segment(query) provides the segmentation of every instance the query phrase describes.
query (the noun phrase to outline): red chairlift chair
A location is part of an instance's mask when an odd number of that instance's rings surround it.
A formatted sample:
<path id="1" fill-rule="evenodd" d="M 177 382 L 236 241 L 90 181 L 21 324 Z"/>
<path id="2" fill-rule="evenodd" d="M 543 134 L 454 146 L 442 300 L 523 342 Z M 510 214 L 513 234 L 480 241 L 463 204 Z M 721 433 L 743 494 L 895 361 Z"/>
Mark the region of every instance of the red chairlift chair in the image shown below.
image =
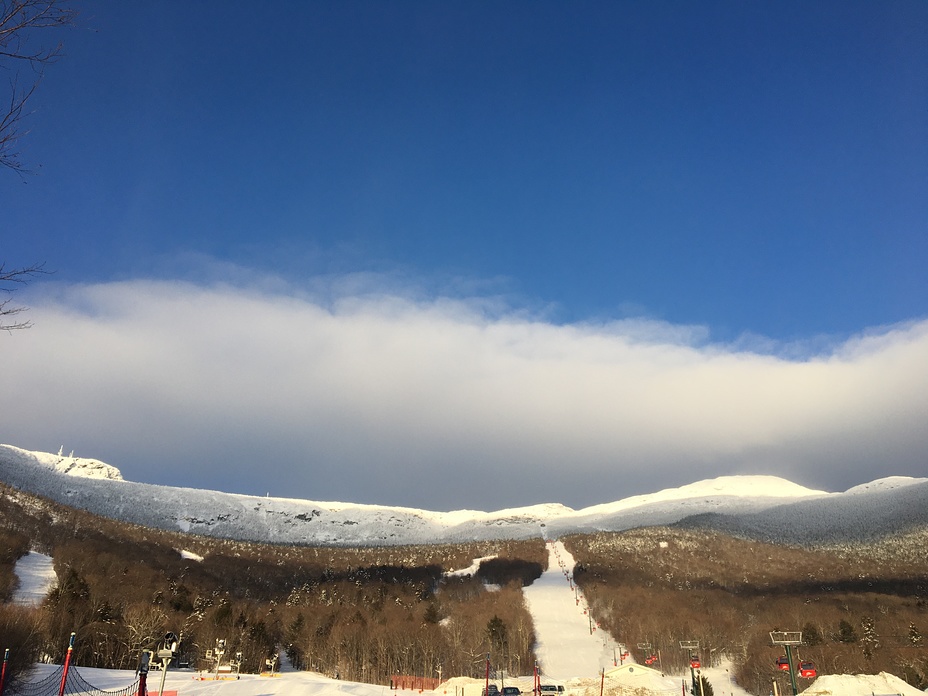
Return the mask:
<path id="1" fill-rule="evenodd" d="M 788 659 L 785 655 L 777 658 L 776 664 L 779 669 L 783 671 L 790 671 L 790 664 Z"/>
<path id="2" fill-rule="evenodd" d="M 799 666 L 799 676 L 803 678 L 815 678 L 817 675 L 817 671 L 813 662 L 801 662 Z"/>
<path id="3" fill-rule="evenodd" d="M 691 659 L 690 665 L 692 669 L 698 669 L 702 666 L 701 665 L 700 661 L 697 656 L 693 655 Z"/>

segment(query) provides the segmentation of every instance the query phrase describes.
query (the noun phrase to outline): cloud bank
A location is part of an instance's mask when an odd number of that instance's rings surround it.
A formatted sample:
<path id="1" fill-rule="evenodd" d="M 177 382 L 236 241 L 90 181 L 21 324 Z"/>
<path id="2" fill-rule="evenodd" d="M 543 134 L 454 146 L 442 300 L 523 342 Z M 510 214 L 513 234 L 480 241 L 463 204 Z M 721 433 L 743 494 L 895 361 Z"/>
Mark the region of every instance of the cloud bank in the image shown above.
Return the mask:
<path id="1" fill-rule="evenodd" d="M 326 291 L 303 295 L 266 282 L 239 286 L 160 281 L 135 281 L 46 288 L 28 299 L 33 329 L 0 337 L 6 367 L 0 441 L 29 449 L 73 451 L 117 466 L 128 480 L 255 494 L 410 506 L 436 510 L 493 509 L 550 501 L 580 507 L 730 473 L 772 473 L 812 487 L 839 490 L 887 475 L 925 475 L 928 465 L 928 320 L 880 328 L 802 358 L 710 343 L 706 329 L 641 320 L 559 325 L 486 298 L 425 298 L 344 280 L 317 284 Z"/>

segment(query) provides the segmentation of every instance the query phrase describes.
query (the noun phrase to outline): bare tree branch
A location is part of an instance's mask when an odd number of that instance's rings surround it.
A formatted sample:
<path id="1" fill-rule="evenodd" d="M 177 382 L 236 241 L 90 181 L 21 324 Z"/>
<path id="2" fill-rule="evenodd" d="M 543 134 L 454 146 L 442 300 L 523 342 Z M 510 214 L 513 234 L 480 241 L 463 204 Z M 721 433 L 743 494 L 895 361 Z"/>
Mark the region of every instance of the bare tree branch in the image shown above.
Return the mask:
<path id="1" fill-rule="evenodd" d="M 10 90 L 10 97 L 6 108 L 0 112 L 0 166 L 7 167 L 21 174 L 28 173 L 21 161 L 17 145 L 20 138 L 28 132 L 21 129 L 25 106 L 41 80 L 45 65 L 54 62 L 61 54 L 63 45 L 59 42 L 49 46 L 37 40 L 36 35 L 45 36 L 40 30 L 71 25 L 76 14 L 68 5 L 68 0 L 0 0 L 0 72 L 7 73 Z M 28 78 L 21 79 L 20 67 L 28 67 L 31 74 Z"/>
<path id="2" fill-rule="evenodd" d="M 73 23 L 75 12 L 69 6 L 69 0 L 0 0 L 0 72 L 9 84 L 9 99 L 0 97 L 0 167 L 6 167 L 18 173 L 21 178 L 28 172 L 21 160 L 18 148 L 20 139 L 29 132 L 22 127 L 27 105 L 41 80 L 45 66 L 53 62 L 61 55 L 62 45 L 59 41 L 49 45 L 45 40 L 47 29 L 64 27 Z M 27 308 L 13 304 L 11 296 L 17 285 L 26 283 L 35 276 L 46 272 L 42 264 L 7 270 L 0 260 L 0 330 L 10 331 L 31 328 L 31 322 L 17 319 Z"/>
<path id="3" fill-rule="evenodd" d="M 27 267 L 11 269 L 7 270 L 4 264 L 0 262 L 0 292 L 10 295 L 16 290 L 15 285 L 24 285 L 37 275 L 47 273 L 44 268 L 44 264 L 38 264 Z M 0 301 L 0 330 L 10 331 L 30 328 L 32 324 L 28 321 L 9 321 L 9 317 L 14 317 L 26 311 L 26 307 L 11 305 L 13 297 L 7 297 Z"/>

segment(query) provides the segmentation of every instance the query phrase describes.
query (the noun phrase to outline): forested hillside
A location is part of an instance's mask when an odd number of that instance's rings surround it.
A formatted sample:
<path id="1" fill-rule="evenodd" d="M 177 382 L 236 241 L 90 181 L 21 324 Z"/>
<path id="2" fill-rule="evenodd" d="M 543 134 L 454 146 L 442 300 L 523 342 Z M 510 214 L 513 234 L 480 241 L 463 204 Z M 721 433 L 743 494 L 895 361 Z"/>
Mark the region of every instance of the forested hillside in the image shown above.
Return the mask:
<path id="1" fill-rule="evenodd" d="M 491 651 L 511 673 L 531 671 L 534 636 L 530 618 L 522 602 L 521 586 L 541 574 L 548 558 L 542 541 L 348 549 L 291 547 L 224 541 L 143 528 L 104 519 L 2 486 L 0 500 L 0 580 L 5 597 L 12 591 L 14 560 L 32 546 L 52 555 L 60 582 L 41 608 L 32 611 L 6 605 L 0 606 L 0 635 L 19 635 L 18 653 L 21 665 L 46 652 L 54 661 L 62 658 L 71 631 L 77 634 L 74 657 L 78 665 L 123 668 L 134 668 L 141 649 L 148 648 L 167 630 L 183 634 L 183 657 L 196 666 L 219 638 L 227 641 L 227 654 L 242 653 L 242 670 L 260 672 L 266 659 L 282 646 L 296 664 L 348 679 L 386 684 L 394 673 L 436 676 L 440 664 L 445 676 L 483 673 L 483 662 L 474 659 Z M 470 566 L 474 558 L 497 556 L 481 564 L 476 577 L 445 577 L 443 572 Z M 499 586 L 488 590 L 485 581 Z"/>
<path id="2" fill-rule="evenodd" d="M 548 561 L 542 540 L 354 548 L 299 547 L 233 542 L 144 528 L 104 519 L 7 487 L 0 487 L 0 594 L 6 602 L 14 589 L 13 563 L 31 547 L 52 554 L 60 584 L 37 610 L 0 605 L 0 634 L 11 637 L 18 668 L 43 654 L 60 661 L 71 631 L 76 631 L 75 657 L 78 665 L 133 668 L 141 649 L 150 648 L 167 629 L 183 635 L 182 658 L 205 669 L 205 653 L 223 638 L 230 654 L 241 652 L 243 671 L 261 671 L 265 658 L 283 648 L 295 665 L 347 679 L 386 684 L 395 673 L 435 676 L 483 676 L 485 654 L 510 674 L 531 674 L 535 632 L 520 589 L 538 577 Z M 770 645 L 770 630 L 803 631 L 800 658 L 814 661 L 820 674 L 890 671 L 922 689 L 928 685 L 928 665 L 921 633 L 928 628 L 928 530 L 922 529 L 876 542 L 812 549 L 770 544 L 703 530 L 654 527 L 620 532 L 570 536 L 563 541 L 576 560 L 575 579 L 589 600 L 592 616 L 617 639 L 635 649 L 640 642 L 661 656 L 660 668 L 669 673 L 687 672 L 690 655 L 679 642 L 699 640 L 701 660 L 708 665 L 727 655 L 734 664 L 733 676 L 753 693 L 766 693 L 778 672 L 774 663 L 783 651 Z M 482 558 L 475 576 L 448 574 L 471 565 Z"/>
<path id="3" fill-rule="evenodd" d="M 805 644 L 797 649 L 802 660 L 814 660 L 820 674 L 891 672 L 924 689 L 928 684 L 928 658 L 921 635 L 928 627 L 928 529 L 866 545 L 813 549 L 801 549 L 734 538 L 723 534 L 663 527 L 565 538 L 565 545 L 577 560 L 575 579 L 589 600 L 592 613 L 613 636 L 632 646 L 648 643 L 661 657 L 663 669 L 680 674 L 688 669 L 690 653 L 680 648 L 680 641 L 699 641 L 701 662 L 717 661 L 724 655 L 734 660 L 738 682 L 754 693 L 768 693 L 771 680 L 779 674 L 774 663 L 783 650 L 771 646 L 770 631 L 802 631 Z"/>

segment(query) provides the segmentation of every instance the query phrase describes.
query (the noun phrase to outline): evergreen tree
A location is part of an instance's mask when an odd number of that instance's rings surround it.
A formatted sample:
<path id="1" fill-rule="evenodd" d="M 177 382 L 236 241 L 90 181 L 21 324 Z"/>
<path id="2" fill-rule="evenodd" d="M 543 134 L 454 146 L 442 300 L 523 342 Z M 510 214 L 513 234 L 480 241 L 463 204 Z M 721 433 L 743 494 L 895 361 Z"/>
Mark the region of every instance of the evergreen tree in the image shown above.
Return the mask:
<path id="1" fill-rule="evenodd" d="M 838 636 L 837 637 L 838 641 L 844 643 L 856 643 L 858 640 L 858 636 L 853 626 L 846 620 L 842 619 L 839 624 Z"/>
<path id="2" fill-rule="evenodd" d="M 700 675 L 699 679 L 701 692 L 699 696 L 714 696 L 714 692 L 713 688 L 711 684 L 704 675 Z"/>
<path id="3" fill-rule="evenodd" d="M 306 625 L 302 612 L 298 612 L 296 616 L 287 628 L 285 635 L 286 646 L 285 651 L 293 667 L 301 670 L 304 666 L 304 633 Z"/>
<path id="4" fill-rule="evenodd" d="M 438 624 L 441 620 L 441 614 L 436 602 L 430 602 L 427 607 L 424 616 L 424 622 L 431 624 Z"/>
<path id="5" fill-rule="evenodd" d="M 862 634 L 862 648 L 865 658 L 869 660 L 872 658 L 874 650 L 880 647 L 878 637 L 875 630 L 875 624 L 872 617 L 866 616 L 861 620 Z"/>
<path id="6" fill-rule="evenodd" d="M 495 615 L 489 621 L 487 625 L 487 635 L 494 652 L 502 653 L 506 652 L 507 642 L 507 629 L 504 621 Z"/>
<path id="7" fill-rule="evenodd" d="M 821 645 L 823 642 L 822 635 L 812 622 L 807 622 L 802 629 L 802 637 L 804 645 L 813 646 Z"/>

